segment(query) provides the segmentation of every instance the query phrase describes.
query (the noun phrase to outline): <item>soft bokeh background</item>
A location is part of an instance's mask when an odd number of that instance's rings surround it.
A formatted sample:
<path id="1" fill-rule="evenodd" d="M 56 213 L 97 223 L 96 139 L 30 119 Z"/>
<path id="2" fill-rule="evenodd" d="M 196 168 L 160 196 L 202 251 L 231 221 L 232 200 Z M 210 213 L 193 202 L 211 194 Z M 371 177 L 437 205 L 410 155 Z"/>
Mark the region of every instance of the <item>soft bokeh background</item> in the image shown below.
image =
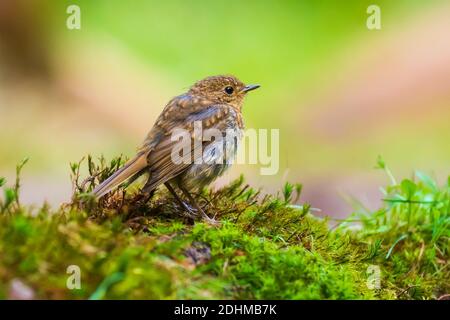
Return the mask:
<path id="1" fill-rule="evenodd" d="M 248 98 L 244 112 L 247 128 L 279 128 L 281 137 L 280 174 L 274 177 L 259 176 L 259 166 L 237 166 L 217 183 L 224 183 L 243 172 L 254 186 L 273 192 L 287 180 L 305 184 L 302 200 L 322 209 L 321 215 L 342 216 L 352 211 L 348 199 L 356 198 L 370 208 L 376 207 L 380 198 L 378 186 L 388 183 L 383 173 L 373 169 L 378 155 L 382 155 L 396 176 L 408 176 L 417 168 L 443 181 L 450 170 L 450 2 L 433 0 L 357 1 L 134 1 L 105 0 L 87 1 L 54 1 L 0 0 L 0 123 L 2 131 L 0 147 L 0 174 L 12 182 L 15 164 L 25 157 L 31 157 L 23 173 L 23 202 L 39 204 L 46 200 L 55 205 L 70 198 L 69 164 L 88 154 L 112 156 L 121 153 L 132 156 L 166 102 L 200 78 L 221 73 L 234 74 L 245 82 L 260 83 L 263 87 Z M 367 7 L 374 3 L 381 7 L 382 30 L 371 30 L 366 28 Z M 77 3 L 81 9 L 81 30 L 68 30 L 66 7 Z"/>

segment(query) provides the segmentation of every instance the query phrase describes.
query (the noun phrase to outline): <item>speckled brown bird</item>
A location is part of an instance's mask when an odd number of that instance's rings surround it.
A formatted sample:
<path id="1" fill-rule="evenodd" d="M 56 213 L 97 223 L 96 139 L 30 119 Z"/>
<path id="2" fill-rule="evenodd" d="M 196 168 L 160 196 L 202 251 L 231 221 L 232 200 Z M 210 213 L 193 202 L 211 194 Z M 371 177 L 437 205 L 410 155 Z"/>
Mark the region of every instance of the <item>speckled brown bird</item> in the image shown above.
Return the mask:
<path id="1" fill-rule="evenodd" d="M 187 92 L 174 98 L 167 104 L 138 151 L 137 155 L 116 172 L 94 189 L 93 193 L 97 198 L 104 195 L 126 181 L 133 181 L 144 173 L 149 173 L 149 177 L 142 191 L 150 194 L 159 186 L 164 184 L 180 203 L 187 212 L 193 217 L 200 213 L 204 219 L 211 221 L 192 196 L 191 192 L 200 189 L 214 181 L 218 176 L 222 175 L 231 164 L 236 154 L 236 145 L 223 147 L 223 142 L 213 140 L 209 141 L 201 141 L 202 153 L 195 152 L 195 143 L 191 143 L 191 163 L 175 163 L 172 158 L 172 150 L 176 142 L 172 138 L 172 134 L 175 129 L 183 129 L 191 133 L 192 141 L 200 138 L 194 136 L 194 122 L 201 122 L 203 130 L 211 128 L 217 129 L 224 134 L 229 130 L 235 130 L 237 141 L 241 139 L 244 126 L 241 110 L 245 96 L 249 91 L 257 89 L 260 85 L 245 85 L 234 76 L 219 76 L 208 77 L 195 83 Z M 186 204 L 177 194 L 172 185 L 177 186 L 184 194 L 195 209 Z M 211 158 L 222 157 L 223 161 L 219 163 L 212 161 L 197 161 L 199 156 L 204 158 L 209 156 Z"/>

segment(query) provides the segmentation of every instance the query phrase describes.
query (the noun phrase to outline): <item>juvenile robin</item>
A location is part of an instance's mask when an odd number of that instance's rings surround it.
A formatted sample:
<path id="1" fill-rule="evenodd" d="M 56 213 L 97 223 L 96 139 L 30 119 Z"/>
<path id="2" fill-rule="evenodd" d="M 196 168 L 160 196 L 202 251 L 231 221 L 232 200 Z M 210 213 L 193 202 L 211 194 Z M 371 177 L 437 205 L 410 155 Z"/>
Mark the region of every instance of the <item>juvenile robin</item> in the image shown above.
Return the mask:
<path id="1" fill-rule="evenodd" d="M 192 196 L 191 192 L 198 190 L 208 185 L 225 172 L 230 166 L 236 154 L 236 146 L 222 146 L 223 141 L 212 139 L 205 141 L 201 140 L 199 144 L 194 142 L 195 123 L 201 123 L 203 130 L 216 129 L 225 135 L 229 130 L 234 131 L 237 143 L 241 138 L 244 127 L 241 110 L 245 96 L 249 91 L 259 88 L 259 85 L 246 85 L 233 76 L 219 76 L 208 77 L 195 83 L 188 91 L 174 98 L 167 104 L 138 151 L 137 155 L 93 190 L 95 197 L 100 198 L 124 182 L 130 183 L 146 172 L 150 176 L 141 191 L 152 194 L 157 187 L 164 184 L 190 216 L 194 217 L 199 213 L 205 219 L 212 222 Z M 172 151 L 177 142 L 172 136 L 175 130 L 184 130 L 191 134 L 191 139 L 189 161 L 174 161 Z M 183 201 L 176 192 L 173 186 L 177 186 L 189 201 L 193 208 Z M 202 152 L 196 150 L 200 144 Z M 208 157 L 208 161 L 203 160 Z"/>

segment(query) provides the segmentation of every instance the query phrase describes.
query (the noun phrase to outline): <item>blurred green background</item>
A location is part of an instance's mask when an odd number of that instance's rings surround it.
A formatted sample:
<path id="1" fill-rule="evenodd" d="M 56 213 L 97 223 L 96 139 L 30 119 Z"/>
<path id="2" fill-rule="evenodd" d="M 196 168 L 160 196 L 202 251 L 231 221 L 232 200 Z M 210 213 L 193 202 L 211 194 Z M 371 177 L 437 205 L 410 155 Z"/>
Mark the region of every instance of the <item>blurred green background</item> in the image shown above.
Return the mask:
<path id="1" fill-rule="evenodd" d="M 378 155 L 382 155 L 396 176 L 408 176 L 417 168 L 443 181 L 449 172 L 450 142 L 450 6 L 448 1 L 397 0 L 393 1 L 186 1 L 53 1 L 1 0 L 0 5 L 0 123 L 2 130 L 0 149 L 0 175 L 13 180 L 15 164 L 25 157 L 31 157 L 23 175 L 23 201 L 40 204 L 44 200 L 57 204 L 70 198 L 69 164 L 88 154 L 112 156 L 122 153 L 131 157 L 167 101 L 186 90 L 193 82 L 209 75 L 234 74 L 246 83 L 259 83 L 263 86 L 246 100 L 244 115 L 247 128 L 279 128 L 281 137 L 279 175 L 270 177 L 259 176 L 259 166 L 239 165 L 218 181 L 219 185 L 244 172 L 253 185 L 270 192 L 278 190 L 285 181 L 302 182 L 305 188 L 302 200 L 322 209 L 321 215 L 343 216 L 351 211 L 348 199 L 354 197 L 370 208 L 376 207 L 380 197 L 378 186 L 386 182 L 384 175 L 373 170 Z M 75 3 L 81 8 L 81 30 L 70 30 L 66 27 L 67 7 Z M 381 9 L 381 30 L 367 30 L 367 6 L 377 4 Z"/>

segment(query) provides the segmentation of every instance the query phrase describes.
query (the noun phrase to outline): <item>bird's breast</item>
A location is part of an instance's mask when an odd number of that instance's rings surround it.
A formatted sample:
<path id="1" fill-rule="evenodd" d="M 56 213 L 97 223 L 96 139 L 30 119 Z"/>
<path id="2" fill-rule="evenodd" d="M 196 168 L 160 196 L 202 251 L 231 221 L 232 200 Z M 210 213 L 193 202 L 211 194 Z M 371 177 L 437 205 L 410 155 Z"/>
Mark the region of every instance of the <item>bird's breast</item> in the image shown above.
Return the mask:
<path id="1" fill-rule="evenodd" d="M 191 190 L 199 189 L 213 182 L 218 177 L 222 175 L 235 161 L 238 147 L 243 135 L 242 129 L 235 128 L 232 130 L 227 130 L 222 139 L 215 140 L 209 143 L 205 143 L 202 152 L 202 158 L 191 164 L 185 172 L 180 176 L 182 184 Z"/>

